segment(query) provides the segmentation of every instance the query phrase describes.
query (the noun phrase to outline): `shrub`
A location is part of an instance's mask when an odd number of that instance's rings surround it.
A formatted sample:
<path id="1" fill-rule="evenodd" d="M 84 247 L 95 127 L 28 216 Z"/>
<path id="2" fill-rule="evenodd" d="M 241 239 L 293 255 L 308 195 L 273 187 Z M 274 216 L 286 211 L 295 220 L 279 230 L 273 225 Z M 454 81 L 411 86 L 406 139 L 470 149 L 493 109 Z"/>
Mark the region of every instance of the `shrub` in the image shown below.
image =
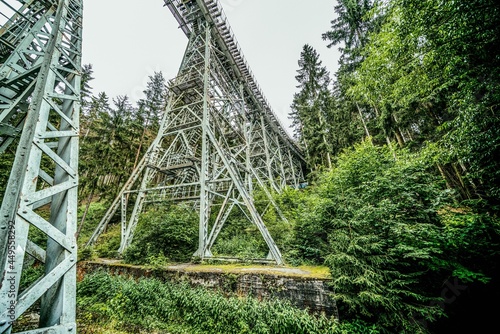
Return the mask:
<path id="1" fill-rule="evenodd" d="M 158 259 L 165 258 L 161 262 L 171 261 L 176 262 L 184 262 L 190 260 L 197 248 L 198 226 L 198 214 L 188 207 L 176 206 L 169 208 L 159 206 L 151 209 L 140 216 L 138 225 L 134 235 L 134 239 L 124 254 L 124 258 L 126 262 L 138 264 L 158 264 Z"/>
<path id="2" fill-rule="evenodd" d="M 444 241 L 442 237 L 442 224 L 437 211 L 446 203 L 446 198 L 452 199 L 440 184 L 440 180 L 426 170 L 426 164 L 404 152 L 398 152 L 398 159 L 394 160 L 393 153 L 386 147 L 376 147 L 367 142 L 340 156 L 333 171 L 327 175 L 318 191 L 325 200 L 319 208 L 315 218 L 322 220 L 316 225 L 328 227 L 329 253 L 326 257 L 326 263 L 330 269 L 341 314 L 349 319 L 363 319 L 391 331 L 419 333 L 425 331 L 414 318 L 434 321 L 443 315 L 443 310 L 437 306 L 439 298 L 433 294 L 435 285 L 440 284 L 445 276 L 451 274 L 453 265 L 444 254 Z"/>

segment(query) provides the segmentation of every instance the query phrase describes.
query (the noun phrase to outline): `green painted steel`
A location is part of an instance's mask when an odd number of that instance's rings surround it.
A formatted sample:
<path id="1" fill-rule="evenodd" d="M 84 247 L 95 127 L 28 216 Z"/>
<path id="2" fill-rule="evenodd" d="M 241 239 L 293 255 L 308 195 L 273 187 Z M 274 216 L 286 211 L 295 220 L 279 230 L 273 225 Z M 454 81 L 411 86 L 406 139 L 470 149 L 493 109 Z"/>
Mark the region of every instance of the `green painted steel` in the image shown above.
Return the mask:
<path id="1" fill-rule="evenodd" d="M 0 290 L 0 333 L 11 333 L 13 322 L 21 316 L 36 303 L 40 302 L 40 319 L 39 328 L 32 332 L 43 333 L 49 332 L 60 333 L 76 332 L 76 269 L 77 249 L 75 236 L 77 216 L 78 148 L 80 100 L 83 4 L 81 0 L 28 1 L 0 1 L 0 8 L 5 18 L 5 12 L 11 13 L 10 18 L 0 27 L 0 154 L 8 148 L 16 147 L 16 153 L 0 212 L 0 267 L 2 271 Z M 33 259 L 43 264 L 45 272 L 39 280 L 21 291 L 19 285 L 24 265 L 29 265 Z M 46 245 L 40 245 L 29 239 L 30 230 L 40 230 L 45 237 Z"/>
<path id="2" fill-rule="evenodd" d="M 111 218 L 121 205 L 122 219 L 122 239 L 119 252 L 123 253 L 132 242 L 139 215 L 149 203 L 164 201 L 189 202 L 200 212 L 198 251 L 193 255 L 202 259 L 212 257 L 211 248 L 232 211 L 239 210 L 258 228 L 269 248 L 270 258 L 279 264 L 283 263 L 282 255 L 262 220 L 263 213 L 258 211 L 252 195 L 255 187 L 263 189 L 271 205 L 282 216 L 268 189 L 280 192 L 287 186 L 298 187 L 303 178 L 303 159 L 300 151 L 271 110 L 248 66 L 234 37 L 219 2 L 214 0 L 196 1 L 164 0 L 165 6 L 169 8 L 189 40 L 178 75 L 169 82 L 169 100 L 157 138 L 149 149 L 145 159 L 135 171 L 97 228 L 88 245 L 95 243 Z M 134 205 L 131 217 L 125 217 L 129 203 Z"/>

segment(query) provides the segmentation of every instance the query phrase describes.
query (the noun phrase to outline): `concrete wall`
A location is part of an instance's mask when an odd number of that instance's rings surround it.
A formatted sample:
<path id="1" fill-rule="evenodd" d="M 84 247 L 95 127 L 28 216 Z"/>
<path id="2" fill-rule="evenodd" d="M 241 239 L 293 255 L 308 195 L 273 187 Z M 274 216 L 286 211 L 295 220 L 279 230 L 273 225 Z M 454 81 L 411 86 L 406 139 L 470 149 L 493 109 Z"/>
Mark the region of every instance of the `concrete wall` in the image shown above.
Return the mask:
<path id="1" fill-rule="evenodd" d="M 293 276 L 253 273 L 226 273 L 213 271 L 209 272 L 195 272 L 176 269 L 156 269 L 113 263 L 89 262 L 80 262 L 78 266 L 79 280 L 86 274 L 102 270 L 114 275 L 121 275 L 135 278 L 146 277 L 179 282 L 186 281 L 193 285 L 200 285 L 210 289 L 221 291 L 229 295 L 251 296 L 261 300 L 272 298 L 288 300 L 298 308 L 307 309 L 312 313 L 323 313 L 328 316 L 338 317 L 336 306 L 332 296 L 333 290 L 328 279 L 305 278 Z"/>

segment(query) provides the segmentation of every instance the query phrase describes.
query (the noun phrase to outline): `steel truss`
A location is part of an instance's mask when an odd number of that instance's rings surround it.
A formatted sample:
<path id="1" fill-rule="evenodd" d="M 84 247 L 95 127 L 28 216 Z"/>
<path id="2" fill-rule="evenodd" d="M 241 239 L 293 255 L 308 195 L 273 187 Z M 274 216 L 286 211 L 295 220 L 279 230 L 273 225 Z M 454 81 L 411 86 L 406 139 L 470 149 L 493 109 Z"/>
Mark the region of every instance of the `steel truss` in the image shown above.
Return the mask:
<path id="1" fill-rule="evenodd" d="M 15 148 L 15 156 L 0 211 L 0 333 L 12 333 L 12 323 L 29 310 L 40 310 L 39 328 L 24 333 L 61 333 L 76 332 L 76 271 L 77 249 L 75 236 L 77 219 L 78 147 L 80 100 L 82 32 L 82 0 L 36 0 L 8 1 L 0 0 L 0 13 L 7 21 L 0 28 L 0 154 Z M 44 266 L 44 274 L 34 283 L 21 291 L 19 284 L 24 270 L 34 262 Z M 37 234 L 36 240 L 44 240 L 38 244 L 31 238 Z"/>
<path id="2" fill-rule="evenodd" d="M 303 159 L 300 151 L 288 135 L 270 108 L 250 70 L 233 35 L 219 2 L 215 0 L 164 0 L 189 40 L 178 75 L 169 82 L 169 100 L 158 135 L 145 156 L 131 176 L 97 228 L 87 245 L 95 243 L 121 204 L 122 229 L 120 253 L 124 252 L 132 242 L 139 215 L 147 202 L 170 201 L 194 201 L 200 213 L 198 249 L 194 255 L 203 259 L 212 257 L 211 248 L 223 226 L 233 210 L 239 209 L 260 231 L 270 250 L 268 258 L 279 264 L 283 263 L 282 255 L 262 220 L 263 212 L 259 212 L 254 202 L 253 191 L 257 187 L 266 193 L 268 202 L 281 214 L 269 191 L 281 192 L 287 186 L 298 187 L 303 178 Z M 127 220 L 127 208 L 130 197 L 136 199 L 131 215 Z M 140 187 L 133 189 L 136 181 L 140 181 Z"/>

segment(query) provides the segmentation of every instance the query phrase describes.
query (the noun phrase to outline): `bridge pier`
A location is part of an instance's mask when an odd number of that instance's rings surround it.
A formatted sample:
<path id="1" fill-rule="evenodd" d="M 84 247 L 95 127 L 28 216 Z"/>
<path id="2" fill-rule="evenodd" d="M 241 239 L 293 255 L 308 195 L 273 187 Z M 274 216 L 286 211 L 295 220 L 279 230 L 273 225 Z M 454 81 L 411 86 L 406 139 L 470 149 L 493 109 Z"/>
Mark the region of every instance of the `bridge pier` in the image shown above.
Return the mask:
<path id="1" fill-rule="evenodd" d="M 212 257 L 211 249 L 226 221 L 238 212 L 257 227 L 269 248 L 270 257 L 278 264 L 284 263 L 280 251 L 266 227 L 262 217 L 265 212 L 259 212 L 253 196 L 255 190 L 260 188 L 264 192 L 272 209 L 276 210 L 281 219 L 285 219 L 272 197 L 271 191 L 279 192 L 288 186 L 296 187 L 304 177 L 304 161 L 299 149 L 278 120 L 261 91 L 233 35 L 219 2 L 214 0 L 196 1 L 165 0 L 165 5 L 169 8 L 189 40 L 178 75 L 169 82 L 168 103 L 161 123 L 160 130 L 140 168 L 136 169 L 120 194 L 137 194 L 131 216 L 126 218 L 126 210 L 122 210 L 122 236 L 120 254 L 131 244 L 140 214 L 149 203 L 193 201 L 199 212 L 199 235 L 198 248 L 194 255 L 202 259 Z M 115 202 L 97 228 L 88 245 L 94 244 L 117 208 L 119 201 Z M 122 208 L 129 206 L 123 203 Z"/>

